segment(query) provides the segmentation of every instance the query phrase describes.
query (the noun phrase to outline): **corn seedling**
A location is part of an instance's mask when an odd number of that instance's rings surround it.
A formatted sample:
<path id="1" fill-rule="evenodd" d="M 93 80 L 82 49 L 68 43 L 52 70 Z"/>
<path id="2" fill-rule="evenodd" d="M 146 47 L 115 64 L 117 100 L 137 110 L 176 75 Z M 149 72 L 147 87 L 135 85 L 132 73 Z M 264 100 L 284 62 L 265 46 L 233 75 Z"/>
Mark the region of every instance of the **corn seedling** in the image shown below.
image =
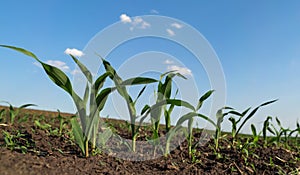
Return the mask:
<path id="1" fill-rule="evenodd" d="M 100 91 L 103 85 L 105 80 L 109 75 L 109 73 L 105 73 L 97 78 L 93 83 L 93 78 L 91 72 L 76 58 L 72 55 L 70 55 L 74 61 L 80 69 L 88 81 L 83 98 L 79 97 L 73 90 L 71 82 L 65 73 L 59 69 L 43 62 L 35 55 L 31 52 L 24 49 L 12 46 L 0 45 L 0 47 L 3 47 L 15 50 L 24 54 L 31 57 L 41 64 L 44 70 L 48 76 L 57 86 L 61 88 L 68 93 L 71 97 L 76 106 L 80 120 L 81 128 L 76 118 L 72 118 L 71 122 L 72 126 L 72 130 L 76 141 L 85 156 L 88 157 L 89 155 L 89 141 L 93 142 L 92 143 L 92 149 L 94 149 L 96 144 L 96 137 L 98 129 L 99 123 L 99 118 L 100 112 L 103 108 L 107 99 L 109 94 L 117 88 L 107 88 Z M 91 113 L 87 114 L 87 106 L 88 98 L 90 101 L 90 112 Z"/>
<path id="2" fill-rule="evenodd" d="M 167 136 L 167 142 L 165 154 L 166 156 L 169 152 L 169 144 L 172 138 L 178 130 L 182 128 L 181 124 L 182 125 L 185 121 L 188 121 L 188 147 L 189 155 L 192 155 L 192 151 L 193 131 L 193 126 L 192 128 L 193 123 L 193 119 L 194 117 L 198 117 L 203 119 L 206 121 L 207 121 L 215 126 L 217 125 L 208 117 L 204 115 L 197 112 L 202 106 L 203 102 L 213 93 L 213 90 L 211 90 L 206 93 L 200 98 L 196 107 L 193 107 L 192 105 L 187 102 L 183 101 L 179 101 L 181 104 L 181 106 L 187 107 L 187 108 L 192 110 L 192 112 L 188 112 L 188 113 L 180 117 L 176 124 L 174 128 L 171 129 Z M 175 105 L 177 104 L 173 103 L 171 104 L 175 104 Z"/>
<path id="3" fill-rule="evenodd" d="M 63 129 L 65 125 L 65 123 L 64 119 L 61 115 L 59 110 L 58 109 L 58 114 L 57 118 L 59 121 L 59 134 L 61 137 Z"/>
<path id="4" fill-rule="evenodd" d="M 285 146 L 288 146 L 288 140 L 290 137 L 289 138 L 289 133 L 290 133 L 293 131 L 288 128 L 286 128 L 282 127 L 280 120 L 276 117 L 276 119 L 275 117 L 277 125 L 279 128 L 278 130 L 273 123 L 269 124 L 272 126 L 268 128 L 268 131 L 274 135 L 274 136 L 270 141 L 276 144 L 280 144 L 280 142 L 281 142 L 283 138 L 284 140 Z"/>
<path id="5" fill-rule="evenodd" d="M 18 116 L 19 113 L 21 109 L 22 109 L 32 106 L 37 106 L 34 104 L 26 104 L 19 106 L 21 107 L 16 108 L 12 106 L 9 102 L 3 102 L 6 103 L 9 105 L 9 122 L 12 126 L 13 125 L 15 120 L 16 116 Z"/>
<path id="6" fill-rule="evenodd" d="M 173 79 L 175 76 L 182 77 L 180 78 L 187 79 L 179 73 L 172 73 L 175 71 L 171 71 L 165 73 L 160 76 L 160 80 L 158 84 L 157 91 L 157 96 L 156 103 L 159 103 L 165 100 L 170 99 L 171 96 Z M 156 109 L 151 111 L 151 121 L 153 125 L 153 131 L 154 131 L 152 140 L 153 139 L 156 139 L 160 136 L 158 135 L 160 123 L 162 110 L 164 109 L 165 119 L 166 124 L 165 122 L 166 130 L 165 128 L 166 134 L 169 130 L 171 125 L 171 121 L 170 117 L 171 113 L 173 110 L 175 105 L 173 104 L 171 104 L 168 110 L 167 110 L 165 105 L 157 107 Z M 162 82 L 162 80 L 164 76 L 166 76 L 164 82 Z"/>
<path id="7" fill-rule="evenodd" d="M 27 151 L 27 147 L 31 146 L 30 145 L 30 144 L 27 140 L 23 139 L 26 141 L 25 146 L 21 143 L 20 142 L 19 140 L 22 140 L 25 135 L 21 133 L 18 131 L 16 135 L 10 133 L 5 131 L 3 131 L 4 140 L 6 147 L 10 149 L 11 150 L 19 150 L 23 153 L 26 153 Z"/>
<path id="8" fill-rule="evenodd" d="M 246 110 L 241 113 L 234 111 L 230 111 L 230 113 L 235 115 L 239 117 L 237 121 L 234 117 L 230 117 L 229 120 L 232 124 L 232 132 L 233 142 L 235 141 L 238 135 L 242 129 L 245 124 L 246 124 L 248 120 L 254 116 L 254 115 L 258 110 L 260 108 L 264 106 L 268 105 L 277 101 L 278 100 L 271 100 L 273 101 L 269 101 L 262 104 L 257 107 L 250 112 L 249 111 L 250 111 L 251 108 L 246 109 Z M 237 127 L 240 122 L 242 123 Z M 248 112 L 250 113 L 248 114 Z M 242 120 L 243 118 L 243 122 Z"/>
<path id="9" fill-rule="evenodd" d="M 215 146 L 215 151 L 217 152 L 219 149 L 219 140 L 221 137 L 221 125 L 224 120 L 224 117 L 233 112 L 235 111 L 232 111 L 234 109 L 230 107 L 224 107 L 220 109 L 219 109 L 216 114 L 217 121 L 215 125 L 216 129 L 215 130 L 214 140 Z M 224 114 L 223 110 L 232 110 L 230 111 L 225 113 Z"/>
<path id="10" fill-rule="evenodd" d="M 3 117 L 6 113 L 5 109 L 1 109 L 3 110 L 0 110 L 0 122 L 3 122 L 4 121 Z"/>
<path id="11" fill-rule="evenodd" d="M 261 133 L 262 132 L 257 133 L 256 128 L 253 124 L 251 124 L 251 128 L 253 140 L 252 143 L 255 145 L 257 145 L 257 143 L 259 140 Z"/>
<path id="12" fill-rule="evenodd" d="M 138 134 L 139 128 L 140 127 L 136 128 L 136 123 L 137 117 L 136 108 L 135 106 L 138 99 L 142 94 L 145 90 L 146 86 L 140 91 L 136 99 L 133 101 L 127 90 L 126 86 L 131 85 L 143 85 L 157 82 L 157 80 L 150 78 L 141 77 L 131 78 L 124 81 L 121 78 L 110 64 L 109 62 L 108 62 L 102 58 L 102 59 L 106 72 L 114 83 L 118 92 L 121 96 L 126 102 L 130 117 L 131 132 L 132 142 L 132 149 L 134 153 L 136 149 L 136 141 Z"/>
<path id="13" fill-rule="evenodd" d="M 262 132 L 263 134 L 264 146 L 266 146 L 268 142 L 267 141 L 267 131 L 269 130 L 270 120 L 272 120 L 272 117 L 270 116 L 268 116 L 264 122 Z"/>

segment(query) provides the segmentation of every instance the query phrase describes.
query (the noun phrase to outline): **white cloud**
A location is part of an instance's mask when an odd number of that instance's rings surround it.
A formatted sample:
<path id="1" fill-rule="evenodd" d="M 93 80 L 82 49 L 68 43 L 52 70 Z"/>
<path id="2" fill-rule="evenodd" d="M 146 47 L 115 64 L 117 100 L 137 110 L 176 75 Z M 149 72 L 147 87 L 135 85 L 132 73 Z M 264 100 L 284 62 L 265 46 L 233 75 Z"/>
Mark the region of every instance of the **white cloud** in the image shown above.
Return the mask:
<path id="1" fill-rule="evenodd" d="M 184 26 L 183 25 L 178 23 L 172 23 L 171 26 L 175 28 L 180 29 Z"/>
<path id="2" fill-rule="evenodd" d="M 130 30 L 134 30 L 136 28 L 141 29 L 145 29 L 151 26 L 148 22 L 144 21 L 141 17 L 135 17 L 131 23 L 132 25 L 130 28 Z"/>
<path id="3" fill-rule="evenodd" d="M 60 69 L 63 71 L 68 72 L 70 70 L 69 66 L 66 65 L 66 63 L 58 60 L 49 60 L 45 62 L 50 65 L 51 65 Z"/>
<path id="4" fill-rule="evenodd" d="M 130 30 L 132 31 L 133 30 L 136 28 L 141 29 L 145 29 L 151 26 L 150 23 L 149 23 L 145 21 L 140 17 L 136 17 L 132 18 L 129 16 L 125 14 L 122 14 L 120 17 L 121 22 L 125 23 L 124 24 L 128 23 L 131 24 Z"/>
<path id="5" fill-rule="evenodd" d="M 66 54 L 67 54 L 79 57 L 83 56 L 85 54 L 83 52 L 74 48 L 72 49 L 68 48 L 63 52 Z"/>
<path id="6" fill-rule="evenodd" d="M 168 59 L 164 61 L 164 64 L 173 64 L 175 62 L 173 61 Z"/>
<path id="7" fill-rule="evenodd" d="M 159 14 L 159 12 L 157 10 L 153 9 L 150 11 L 150 13 L 155 14 Z"/>
<path id="8" fill-rule="evenodd" d="M 170 71 L 176 71 L 183 75 L 188 75 L 192 76 L 192 71 L 189 69 L 185 67 L 181 67 L 176 65 L 171 65 L 166 68 Z"/>
<path id="9" fill-rule="evenodd" d="M 169 36 L 175 36 L 175 32 L 174 31 L 170 29 L 166 29 L 167 32 Z"/>
<path id="10" fill-rule="evenodd" d="M 121 22 L 126 23 L 131 23 L 132 22 L 131 18 L 127 15 L 126 14 L 122 14 L 121 16 L 120 14 L 120 18 Z"/>

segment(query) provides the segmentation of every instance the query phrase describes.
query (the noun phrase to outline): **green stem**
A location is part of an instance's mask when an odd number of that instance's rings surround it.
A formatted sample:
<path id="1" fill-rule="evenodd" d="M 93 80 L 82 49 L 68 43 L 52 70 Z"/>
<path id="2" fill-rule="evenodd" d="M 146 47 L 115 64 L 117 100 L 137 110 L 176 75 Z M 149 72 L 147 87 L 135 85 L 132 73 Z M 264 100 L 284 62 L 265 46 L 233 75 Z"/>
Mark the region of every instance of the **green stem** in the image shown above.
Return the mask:
<path id="1" fill-rule="evenodd" d="M 89 144 L 88 139 L 86 139 L 85 144 L 85 157 L 89 157 Z"/>

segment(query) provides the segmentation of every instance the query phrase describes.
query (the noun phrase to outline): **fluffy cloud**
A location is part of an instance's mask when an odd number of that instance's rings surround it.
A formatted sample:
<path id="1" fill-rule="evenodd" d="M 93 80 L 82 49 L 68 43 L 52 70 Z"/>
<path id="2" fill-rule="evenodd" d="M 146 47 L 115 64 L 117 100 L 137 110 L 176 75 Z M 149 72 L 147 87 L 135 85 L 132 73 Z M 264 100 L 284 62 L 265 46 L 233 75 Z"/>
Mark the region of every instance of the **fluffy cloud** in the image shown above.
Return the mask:
<path id="1" fill-rule="evenodd" d="M 151 26 L 150 23 L 149 23 L 145 21 L 140 17 L 136 17 L 132 18 L 125 14 L 122 14 L 120 17 L 121 22 L 125 23 L 124 24 L 128 23 L 131 24 L 130 30 L 132 31 L 133 30 L 136 28 L 141 29 L 145 29 Z"/>
<path id="2" fill-rule="evenodd" d="M 183 25 L 178 23 L 172 23 L 171 26 L 175 28 L 180 29 L 184 26 Z"/>
<path id="3" fill-rule="evenodd" d="M 67 48 L 64 53 L 67 54 L 79 57 L 83 56 L 85 54 L 83 52 L 74 48 L 73 49 Z"/>
<path id="4" fill-rule="evenodd" d="M 184 75 L 188 75 L 192 76 L 192 71 L 189 69 L 185 67 L 181 67 L 176 65 L 171 65 L 166 68 L 170 71 L 176 71 L 181 74 Z"/>
<path id="5" fill-rule="evenodd" d="M 45 62 L 50 65 L 51 65 L 60 69 L 63 71 L 68 72 L 70 70 L 69 66 L 66 65 L 66 63 L 58 60 L 49 60 Z"/>
<path id="6" fill-rule="evenodd" d="M 131 18 L 127 15 L 126 14 L 122 14 L 121 16 L 120 14 L 120 18 L 121 22 L 126 23 L 131 23 L 132 22 Z"/>
<path id="7" fill-rule="evenodd" d="M 169 36 L 175 36 L 175 32 L 174 31 L 170 29 L 166 29 L 167 32 Z"/>
<path id="8" fill-rule="evenodd" d="M 168 59 L 164 61 L 164 64 L 173 64 L 175 62 L 173 61 Z"/>

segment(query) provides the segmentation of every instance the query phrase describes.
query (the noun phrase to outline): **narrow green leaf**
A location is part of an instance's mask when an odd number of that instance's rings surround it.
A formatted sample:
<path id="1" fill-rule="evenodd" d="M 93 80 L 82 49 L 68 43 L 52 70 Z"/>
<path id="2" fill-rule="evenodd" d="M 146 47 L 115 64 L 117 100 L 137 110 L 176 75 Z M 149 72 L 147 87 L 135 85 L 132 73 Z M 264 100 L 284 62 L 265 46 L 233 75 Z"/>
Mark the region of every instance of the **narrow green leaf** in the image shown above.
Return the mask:
<path id="1" fill-rule="evenodd" d="M 272 117 L 270 116 L 269 115 L 265 121 L 264 120 L 263 129 L 263 136 L 264 140 L 266 140 L 267 130 L 269 126 L 269 120 L 272 120 Z"/>
<path id="2" fill-rule="evenodd" d="M 251 123 L 251 128 L 253 136 L 256 137 L 257 135 L 256 129 L 254 125 L 252 124 Z"/>
<path id="3" fill-rule="evenodd" d="M 72 131 L 72 132 L 74 136 L 76 142 L 84 154 L 86 154 L 85 150 L 85 146 L 84 142 L 85 142 L 82 129 L 81 128 L 77 120 L 76 121 L 76 117 L 74 117 L 71 119 Z"/>
<path id="4" fill-rule="evenodd" d="M 86 104 L 87 104 L 88 99 L 90 91 L 88 82 L 86 85 L 85 92 L 83 98 L 83 103 Z"/>
<path id="5" fill-rule="evenodd" d="M 19 107 L 19 109 L 21 109 L 33 106 L 38 106 L 34 104 L 25 104 Z"/>
<path id="6" fill-rule="evenodd" d="M 70 55 L 74 61 L 78 66 L 89 82 L 90 83 L 92 83 L 93 79 L 92 81 L 93 77 L 91 73 L 87 68 L 87 67 L 80 62 L 77 58 L 70 54 Z"/>
<path id="7" fill-rule="evenodd" d="M 29 51 L 22 48 L 12 46 L 4 45 L 0 45 L 0 47 L 4 47 L 7 48 L 12 49 L 19 52 L 31 57 L 35 59 L 39 62 L 41 61 L 37 58 L 37 56 L 36 55 Z"/>
<path id="8" fill-rule="evenodd" d="M 150 108 L 150 106 L 149 105 L 145 105 L 142 110 L 141 113 L 141 115 L 144 115 L 146 111 L 147 112 Z"/>
<path id="9" fill-rule="evenodd" d="M 120 84 L 121 86 L 134 85 L 148 84 L 157 82 L 159 81 L 151 78 L 143 77 L 134 77 L 136 78 L 131 78 L 124 81 Z"/>
<path id="10" fill-rule="evenodd" d="M 141 90 L 136 98 L 134 102 L 135 105 L 137 101 L 142 94 L 145 90 L 146 88 L 146 84 Z"/>
<path id="11" fill-rule="evenodd" d="M 166 103 L 169 104 L 177 106 L 182 106 L 192 110 L 195 111 L 195 108 L 189 103 L 183 100 L 175 99 L 168 99 L 167 98 Z"/>
<path id="12" fill-rule="evenodd" d="M 105 72 L 105 73 L 98 77 L 94 84 L 93 89 L 95 89 L 95 93 L 98 94 L 99 90 L 103 87 L 104 84 L 106 79 L 110 74 L 109 72 Z"/>
<path id="13" fill-rule="evenodd" d="M 196 116 L 201 118 L 209 122 L 216 127 L 216 124 L 208 117 L 204 115 L 194 112 L 190 112 L 186 114 L 181 117 L 177 122 L 175 126 L 179 126 L 180 125 L 186 121 L 191 119 Z"/>
<path id="14" fill-rule="evenodd" d="M 265 103 L 264 103 L 257 107 L 252 111 L 251 112 L 246 118 L 240 126 L 237 131 L 236 135 L 237 135 L 248 120 L 256 113 L 259 108 L 275 102 L 278 100 L 271 100 L 273 101 L 269 101 Z"/>
<path id="15" fill-rule="evenodd" d="M 96 103 L 99 111 L 103 111 L 101 110 L 103 109 L 108 97 L 110 93 L 114 91 L 117 88 L 105 88 L 107 89 L 103 89 L 97 96 L 96 99 Z"/>
<path id="16" fill-rule="evenodd" d="M 199 99 L 198 104 L 196 108 L 196 112 L 197 111 L 202 107 L 203 102 L 211 96 L 214 91 L 215 90 L 211 90 L 207 92 Z"/>

